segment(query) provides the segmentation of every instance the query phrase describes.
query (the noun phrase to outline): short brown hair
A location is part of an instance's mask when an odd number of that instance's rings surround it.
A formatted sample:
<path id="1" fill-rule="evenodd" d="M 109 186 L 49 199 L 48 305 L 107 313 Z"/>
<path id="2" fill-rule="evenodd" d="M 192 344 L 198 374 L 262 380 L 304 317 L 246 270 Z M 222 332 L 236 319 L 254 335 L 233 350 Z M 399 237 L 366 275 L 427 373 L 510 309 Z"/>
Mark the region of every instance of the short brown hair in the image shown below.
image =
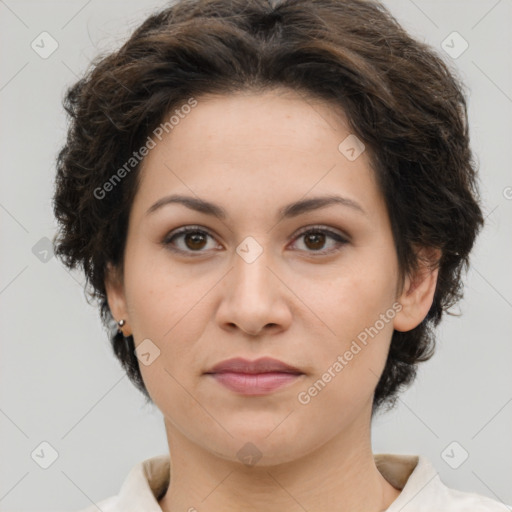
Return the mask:
<path id="1" fill-rule="evenodd" d="M 135 386 L 151 401 L 142 379 L 132 338 L 118 333 L 107 302 L 104 283 L 107 262 L 122 269 L 129 211 L 138 186 L 138 165 L 111 190 L 104 201 L 94 192 L 103 186 L 173 109 L 188 99 L 210 93 L 225 95 L 243 90 L 262 91 L 284 86 L 342 107 L 353 131 L 367 146 L 389 213 L 401 274 L 415 269 L 418 262 L 415 246 L 435 247 L 442 251 L 434 300 L 425 320 L 409 332 L 394 331 L 386 364 L 374 393 L 372 414 L 385 403 L 393 407 L 400 389 L 414 381 L 418 363 L 430 359 L 435 349 L 434 329 L 443 314 L 462 297 L 461 273 L 468 267 L 468 256 L 483 222 L 476 186 L 476 171 L 470 148 L 464 86 L 434 49 L 410 37 L 382 4 L 371 0 L 285 0 L 273 6 L 265 0 L 182 0 L 148 17 L 118 51 L 97 58 L 86 75 L 67 90 L 64 105 L 70 119 L 67 141 L 58 155 L 54 210 L 60 229 L 55 241 L 55 252 L 69 268 L 83 267 L 90 296 L 99 301 L 102 319 L 109 332 L 113 350 Z"/>

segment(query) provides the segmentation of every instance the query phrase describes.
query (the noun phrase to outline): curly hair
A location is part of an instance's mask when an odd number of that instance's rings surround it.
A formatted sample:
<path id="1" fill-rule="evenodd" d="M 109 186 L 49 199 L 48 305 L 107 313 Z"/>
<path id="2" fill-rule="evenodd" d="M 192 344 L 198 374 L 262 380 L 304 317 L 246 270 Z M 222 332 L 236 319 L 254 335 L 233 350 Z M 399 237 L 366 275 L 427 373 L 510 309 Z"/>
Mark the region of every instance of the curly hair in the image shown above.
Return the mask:
<path id="1" fill-rule="evenodd" d="M 139 184 L 139 160 L 103 198 L 116 169 L 120 172 L 172 111 L 190 98 L 212 93 L 226 95 L 244 90 L 263 91 L 283 86 L 342 108 L 353 132 L 364 142 L 388 210 L 401 277 L 419 267 L 417 246 L 441 249 L 434 300 L 424 320 L 414 330 L 393 333 L 387 360 L 373 397 L 372 415 L 386 403 L 389 411 L 395 405 L 398 393 L 415 379 L 418 363 L 432 358 L 435 347 L 434 328 L 443 316 L 463 295 L 462 273 L 468 269 L 470 252 L 483 222 L 478 193 L 476 167 L 469 144 L 465 86 L 432 47 L 413 39 L 382 4 L 373 0 L 286 0 L 272 5 L 266 0 L 182 0 L 149 16 L 117 51 L 96 58 L 82 78 L 67 89 L 63 102 L 69 121 L 66 143 L 58 154 L 53 208 L 60 228 L 54 238 L 55 253 L 69 269 L 80 266 L 85 273 L 88 298 L 97 300 L 114 352 L 133 384 L 152 402 L 145 387 L 134 350 L 133 336 L 125 337 L 118 332 L 107 302 L 104 281 L 108 262 L 122 271 L 129 211 Z"/>

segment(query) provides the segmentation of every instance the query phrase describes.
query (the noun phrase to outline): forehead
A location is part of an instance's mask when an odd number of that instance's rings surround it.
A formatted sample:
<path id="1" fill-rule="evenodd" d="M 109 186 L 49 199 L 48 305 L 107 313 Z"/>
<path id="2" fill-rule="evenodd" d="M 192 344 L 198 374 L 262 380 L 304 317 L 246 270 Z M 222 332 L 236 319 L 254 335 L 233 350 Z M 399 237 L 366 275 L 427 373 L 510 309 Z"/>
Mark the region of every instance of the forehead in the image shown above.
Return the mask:
<path id="1" fill-rule="evenodd" d="M 142 163 L 138 202 L 155 201 L 167 192 L 183 192 L 212 197 L 224 197 L 231 203 L 245 199 L 247 205 L 266 199 L 267 206 L 276 202 L 283 203 L 283 193 L 292 201 L 314 189 L 315 195 L 337 189 L 346 194 L 361 194 L 365 189 L 367 197 L 375 185 L 368 156 L 364 150 L 356 160 L 349 160 L 340 147 L 348 137 L 353 137 L 349 124 L 339 107 L 289 89 L 278 89 L 261 93 L 245 92 L 223 96 L 213 95 L 196 97 L 196 105 L 177 116 L 178 122 L 161 137 Z M 179 106 L 172 110 L 179 113 Z"/>
<path id="2" fill-rule="evenodd" d="M 207 95 L 199 97 L 196 105 L 179 123 L 183 129 L 185 124 L 187 129 L 177 130 L 173 127 L 172 132 L 180 131 L 179 135 L 174 137 L 176 144 L 183 141 L 190 142 L 193 138 L 199 150 L 214 152 L 232 144 L 270 148 L 274 146 L 294 146 L 296 150 L 305 152 L 315 146 L 320 139 L 327 144 L 326 136 L 331 135 L 335 140 L 350 130 L 345 115 L 339 106 L 297 91 L 280 88 L 259 93 L 248 91 L 244 91 L 228 95 Z"/>

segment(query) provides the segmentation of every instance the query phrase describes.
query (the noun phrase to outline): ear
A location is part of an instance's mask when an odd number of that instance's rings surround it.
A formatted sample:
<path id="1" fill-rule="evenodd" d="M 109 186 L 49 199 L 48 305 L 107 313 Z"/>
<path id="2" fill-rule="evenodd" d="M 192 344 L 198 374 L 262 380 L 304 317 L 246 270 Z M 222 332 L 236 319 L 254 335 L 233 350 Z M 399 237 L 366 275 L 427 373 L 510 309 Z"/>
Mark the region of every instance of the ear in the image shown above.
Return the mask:
<path id="1" fill-rule="evenodd" d="M 441 255 L 441 250 L 432 248 L 421 248 L 417 250 L 418 266 L 417 270 L 411 275 L 405 276 L 403 287 L 398 300 L 402 307 L 394 319 L 394 326 L 395 330 L 404 332 L 412 330 L 424 320 L 432 304 L 437 283 L 438 273 L 438 265 Z"/>
<path id="2" fill-rule="evenodd" d="M 131 335 L 130 324 L 125 295 L 123 280 L 119 269 L 108 262 L 106 269 L 104 283 L 108 302 L 110 310 L 116 322 L 122 319 L 125 319 L 125 324 L 121 329 L 125 337 Z"/>

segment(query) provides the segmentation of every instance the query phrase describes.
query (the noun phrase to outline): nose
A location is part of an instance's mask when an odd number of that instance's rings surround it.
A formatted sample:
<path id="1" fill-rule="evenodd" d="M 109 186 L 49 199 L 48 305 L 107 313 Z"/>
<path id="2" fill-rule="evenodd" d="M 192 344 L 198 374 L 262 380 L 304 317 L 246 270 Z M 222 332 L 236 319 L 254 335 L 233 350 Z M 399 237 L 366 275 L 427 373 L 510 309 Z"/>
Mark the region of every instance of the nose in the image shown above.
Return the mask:
<path id="1" fill-rule="evenodd" d="M 287 300 L 292 294 L 276 271 L 265 251 L 255 260 L 250 263 L 236 253 L 234 257 L 233 267 L 224 280 L 222 291 L 223 295 L 221 303 L 217 311 L 217 323 L 225 330 L 232 331 L 239 329 L 245 333 L 254 336 L 276 333 L 287 329 L 291 322 L 292 315 Z"/>

